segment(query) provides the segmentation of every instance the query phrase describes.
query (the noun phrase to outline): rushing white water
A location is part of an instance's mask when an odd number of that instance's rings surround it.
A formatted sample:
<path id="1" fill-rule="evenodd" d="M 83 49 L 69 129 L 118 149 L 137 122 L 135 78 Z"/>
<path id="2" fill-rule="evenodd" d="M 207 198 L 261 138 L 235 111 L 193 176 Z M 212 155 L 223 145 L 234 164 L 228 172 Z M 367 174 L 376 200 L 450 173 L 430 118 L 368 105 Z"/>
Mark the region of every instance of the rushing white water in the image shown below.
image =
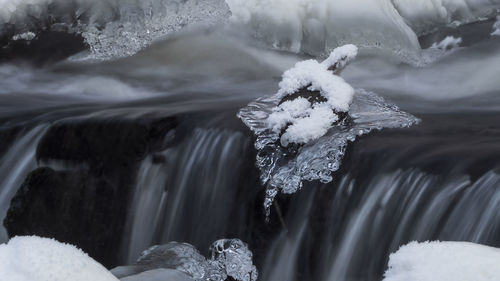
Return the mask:
<path id="1" fill-rule="evenodd" d="M 13 197 L 29 172 L 33 170 L 37 165 L 35 157 L 37 145 L 46 130 L 48 126 L 44 124 L 45 125 L 40 125 L 24 133 L 20 133 L 18 138 L 13 143 L 6 154 L 1 158 L 0 165 L 0 220 L 2 226 L 0 228 L 0 243 L 5 243 L 8 239 L 7 233 L 3 225 L 3 221 L 10 205 L 10 201 Z"/>
<path id="2" fill-rule="evenodd" d="M 319 180 L 323 182 L 332 182 L 332 173 L 339 169 L 348 142 L 353 141 L 359 136 L 366 134 L 374 130 L 380 130 L 384 128 L 399 128 L 408 127 L 418 122 L 418 119 L 409 114 L 399 110 L 396 106 L 386 103 L 384 99 L 373 93 L 359 89 L 355 94 L 353 103 L 348 112 L 353 121 L 347 124 L 335 126 L 324 136 L 314 141 L 309 142 L 295 153 L 288 152 L 279 145 L 279 133 L 270 130 L 266 120 L 271 112 L 272 108 L 278 104 L 280 100 L 276 96 L 260 98 L 251 103 L 240 111 L 238 115 L 242 120 L 257 136 L 255 147 L 258 151 L 257 160 L 257 165 L 261 172 L 261 182 L 267 186 L 266 197 L 264 206 L 268 213 L 270 206 L 279 191 L 289 194 L 294 193 L 302 187 L 303 181 Z"/>

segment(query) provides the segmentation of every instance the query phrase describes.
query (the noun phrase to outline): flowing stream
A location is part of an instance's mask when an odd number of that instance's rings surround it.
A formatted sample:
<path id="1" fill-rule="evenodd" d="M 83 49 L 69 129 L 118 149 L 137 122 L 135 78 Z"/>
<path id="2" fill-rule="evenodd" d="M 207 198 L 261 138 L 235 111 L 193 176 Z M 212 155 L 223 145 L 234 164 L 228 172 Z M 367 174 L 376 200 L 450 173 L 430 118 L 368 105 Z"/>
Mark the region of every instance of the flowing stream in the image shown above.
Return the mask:
<path id="1" fill-rule="evenodd" d="M 87 235 L 96 239 L 96 254 L 101 246 L 113 242 L 113 253 L 98 261 L 109 267 L 133 264 L 146 248 L 174 241 L 190 243 L 207 258 L 213 241 L 235 237 L 247 243 L 262 281 L 381 281 L 391 253 L 410 241 L 468 241 L 500 248 L 500 59 L 499 17 L 499 0 L 434 1 L 330 0 L 209 0 L 130 0 L 124 1 L 0 0 L 0 219 L 11 218 L 0 229 L 0 242 L 8 241 L 9 226 L 26 234 L 57 233 L 41 219 L 32 225 L 17 218 L 17 213 L 39 208 L 40 218 L 63 205 L 78 213 L 57 214 L 55 220 L 69 228 L 63 232 L 88 247 Z M 305 58 L 323 59 L 333 48 L 350 42 L 361 48 L 358 57 L 340 75 L 357 91 L 349 113 L 353 121 L 302 148 L 294 161 L 276 151 L 276 135 L 266 135 L 262 122 L 283 72 Z M 33 182 L 46 168 L 54 173 L 34 183 L 47 188 L 47 199 L 60 191 L 63 199 L 44 204 L 45 198 L 30 198 Z M 86 222 L 80 233 L 72 232 L 70 225 Z M 103 237 L 93 232 L 100 219 L 106 227 L 102 227 Z M 87 206 L 70 195 L 74 188 L 83 202 L 95 202 Z M 62 50 L 57 53 L 44 49 L 47 45 Z M 73 51 L 65 39 L 79 46 Z"/>

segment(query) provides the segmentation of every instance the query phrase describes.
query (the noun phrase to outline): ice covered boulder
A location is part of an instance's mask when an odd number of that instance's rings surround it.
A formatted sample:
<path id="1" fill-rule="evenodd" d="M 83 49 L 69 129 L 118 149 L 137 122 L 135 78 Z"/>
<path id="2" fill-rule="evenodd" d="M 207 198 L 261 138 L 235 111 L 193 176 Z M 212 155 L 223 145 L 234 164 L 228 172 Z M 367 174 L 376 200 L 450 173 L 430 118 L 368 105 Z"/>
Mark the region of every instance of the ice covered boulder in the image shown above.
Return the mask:
<path id="1" fill-rule="evenodd" d="M 121 279 L 121 281 L 195 281 L 187 275 L 179 271 L 170 269 L 163 269 L 158 269 L 147 271 L 134 275 L 129 276 Z"/>
<path id="2" fill-rule="evenodd" d="M 253 263 L 252 258 L 253 254 L 245 243 L 238 239 L 222 239 L 214 242 L 211 247 L 211 257 L 207 259 L 193 246 L 187 243 L 171 242 L 166 244 L 153 246 L 142 253 L 135 264 L 113 268 L 112 273 L 123 281 L 160 280 L 171 280 L 222 281 L 227 280 L 250 281 L 256 281 L 258 276 L 257 270 Z"/>
<path id="3" fill-rule="evenodd" d="M 425 242 L 421 243 L 413 242 L 401 247 L 397 252 L 391 254 L 388 267 L 383 281 L 488 281 L 500 280 L 500 249 L 467 242 Z"/>
<path id="4" fill-rule="evenodd" d="M 12 238 L 7 244 L 0 244 L 0 279 L 11 281 L 87 281 L 119 281 L 113 275 L 100 264 L 76 247 L 68 244 L 61 243 L 53 239 L 43 238 L 35 236 L 20 236 Z"/>
<path id="5" fill-rule="evenodd" d="M 283 74 L 283 78 L 279 85 L 280 89 L 277 94 L 280 101 L 268 118 L 268 122 L 273 131 L 281 134 L 280 139 L 281 146 L 286 147 L 290 144 L 304 144 L 321 137 L 334 125 L 344 121 L 353 99 L 354 89 L 339 76 L 337 75 L 347 63 L 357 55 L 357 47 L 353 45 L 345 45 L 334 50 L 328 58 L 321 63 L 313 59 L 299 62 L 294 67 Z"/>

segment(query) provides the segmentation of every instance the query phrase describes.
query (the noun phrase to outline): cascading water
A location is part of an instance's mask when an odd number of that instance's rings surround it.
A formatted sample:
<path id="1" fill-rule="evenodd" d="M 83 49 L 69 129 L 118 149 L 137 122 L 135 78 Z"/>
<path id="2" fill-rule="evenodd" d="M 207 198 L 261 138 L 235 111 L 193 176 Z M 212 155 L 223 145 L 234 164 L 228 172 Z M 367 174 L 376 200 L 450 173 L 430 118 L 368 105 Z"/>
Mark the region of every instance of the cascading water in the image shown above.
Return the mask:
<path id="1" fill-rule="evenodd" d="M 141 252 L 152 245 L 172 241 L 184 241 L 194 244 L 200 249 L 207 249 L 211 242 L 223 235 L 227 230 L 235 198 L 241 183 L 239 178 L 246 164 L 239 156 L 250 148 L 248 139 L 239 132 L 225 130 L 196 128 L 188 135 L 183 143 L 167 149 L 159 154 L 146 158 L 141 166 L 135 187 L 134 202 L 129 212 L 130 236 L 125 246 L 127 253 L 127 262 L 135 261 Z M 190 221 L 196 221 L 196 224 L 185 224 Z M 226 173 L 232 171 L 231 175 Z"/>
<path id="2" fill-rule="evenodd" d="M 112 272 L 123 280 L 148 281 L 167 276 L 181 280 L 201 279 L 211 275 L 217 281 L 226 279 L 274 281 L 381 281 L 391 253 L 410 241 L 441 240 L 467 241 L 500 248 L 500 170 L 499 80 L 500 40 L 498 36 L 500 4 L 499 0 L 338 0 L 248 0 L 184 0 L 113 1 L 109 0 L 0 0 L 0 143 L 0 218 L 7 218 L 0 232 L 0 243 L 15 235 L 43 235 L 76 245 L 110 269 L 122 265 Z M 313 59 L 319 62 L 335 48 L 344 43 L 356 44 L 361 51 L 339 76 L 355 90 L 344 124 L 331 124 L 324 134 L 284 156 L 279 131 L 266 131 L 267 117 L 280 100 L 270 97 L 279 91 L 280 76 L 299 61 Z M 57 53 L 61 50 L 58 62 L 31 60 L 31 51 L 43 57 Z M 56 39 L 61 36 L 79 46 L 76 51 Z M 0 281 L 7 270 L 0 262 Z M 0 246 L 0 259 L 7 247 Z"/>
<path id="3" fill-rule="evenodd" d="M 0 220 L 4 219 L 10 204 L 10 201 L 15 194 L 29 172 L 35 168 L 37 163 L 35 158 L 36 150 L 39 141 L 48 127 L 48 125 L 40 125 L 26 132 L 19 133 L 19 137 L 15 139 L 8 151 L 1 159 L 0 170 L 0 185 L 2 188 L 0 191 Z M 6 242 L 8 237 L 4 227 L 0 227 L 0 242 Z"/>

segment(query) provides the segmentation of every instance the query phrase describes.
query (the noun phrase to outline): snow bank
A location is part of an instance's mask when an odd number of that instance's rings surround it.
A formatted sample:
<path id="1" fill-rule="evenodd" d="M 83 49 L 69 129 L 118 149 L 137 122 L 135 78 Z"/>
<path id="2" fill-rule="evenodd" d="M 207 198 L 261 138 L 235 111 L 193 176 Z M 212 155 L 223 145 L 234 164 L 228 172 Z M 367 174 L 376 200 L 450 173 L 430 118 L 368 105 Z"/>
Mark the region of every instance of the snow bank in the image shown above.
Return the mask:
<path id="1" fill-rule="evenodd" d="M 339 120 L 337 113 L 348 111 L 354 95 L 354 89 L 341 78 L 333 73 L 329 68 L 334 67 L 339 70 L 357 55 L 357 47 L 353 45 L 345 45 L 334 50 L 326 60 L 320 63 L 315 60 L 308 60 L 299 62 L 291 69 L 285 72 L 282 80 L 279 85 L 280 89 L 277 94 L 277 98 L 281 99 L 289 95 L 296 93 L 301 89 L 305 87 L 310 91 L 319 91 L 320 95 L 327 100 L 324 102 L 313 102 L 303 97 L 284 102 L 274 108 L 272 113 L 268 119 L 269 124 L 273 131 L 277 133 L 284 132 L 281 138 L 281 145 L 286 146 L 290 143 L 304 144 L 323 136 L 333 124 Z"/>
<path id="2" fill-rule="evenodd" d="M 402 247 L 395 253 L 391 254 L 389 262 L 389 268 L 386 272 L 383 281 L 489 281 L 500 280 L 500 249 L 485 246 L 466 242 L 427 242 L 421 243 L 413 242 Z"/>
<path id="3" fill-rule="evenodd" d="M 82 251 L 74 246 L 67 244 L 61 243 L 53 239 L 44 238 L 33 236 L 25 236 L 21 237 L 14 237 L 6 244 L 0 244 L 0 279 L 8 281 L 90 281 L 119 281 L 109 271 Z"/>

